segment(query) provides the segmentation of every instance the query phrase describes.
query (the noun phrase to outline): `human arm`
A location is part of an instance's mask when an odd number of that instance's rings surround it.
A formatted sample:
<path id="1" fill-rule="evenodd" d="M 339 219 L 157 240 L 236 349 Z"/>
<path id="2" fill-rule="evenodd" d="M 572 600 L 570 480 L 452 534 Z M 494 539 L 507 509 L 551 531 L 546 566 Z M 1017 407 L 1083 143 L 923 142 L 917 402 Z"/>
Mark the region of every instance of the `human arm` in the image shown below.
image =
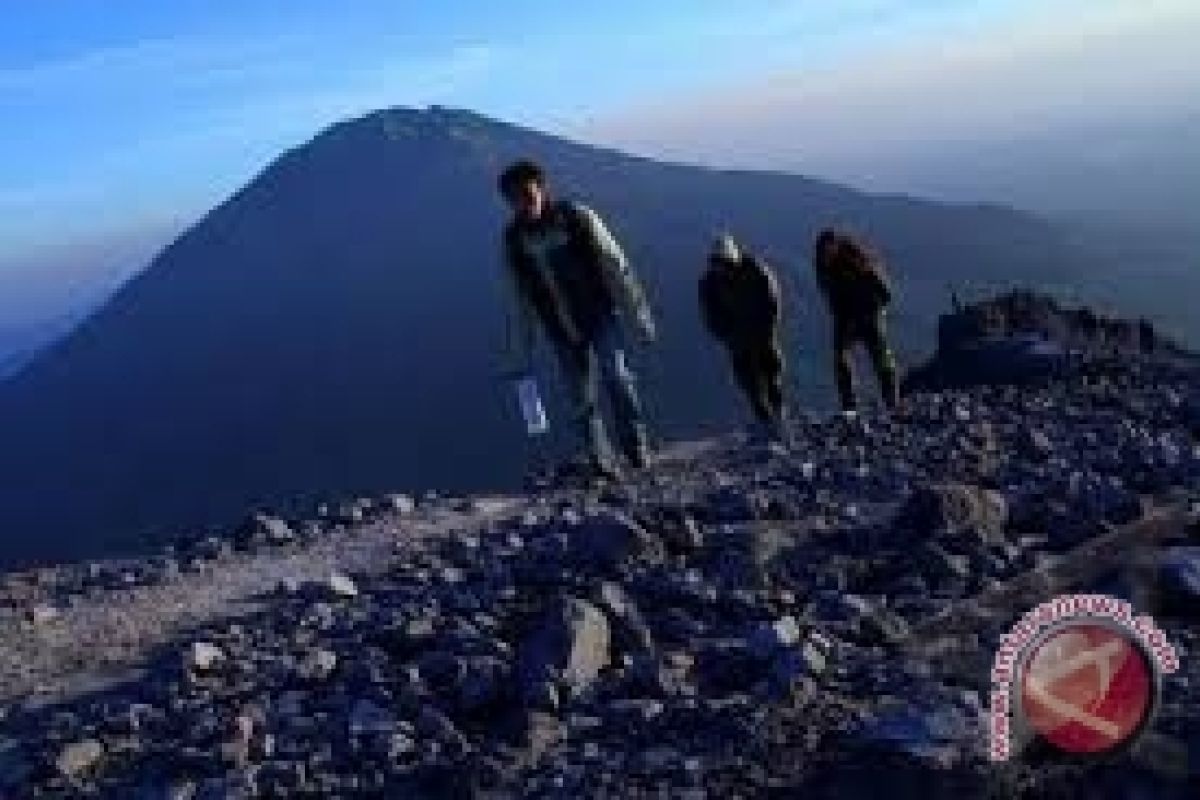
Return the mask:
<path id="1" fill-rule="evenodd" d="M 881 303 L 885 306 L 890 304 L 893 298 L 894 294 L 892 285 L 886 271 L 879 265 L 877 265 L 875 272 Z"/>
<path id="2" fill-rule="evenodd" d="M 778 323 L 781 315 L 782 297 L 777 276 L 770 266 L 763 262 L 756 261 L 762 277 L 766 312 L 772 328 Z"/>
<path id="3" fill-rule="evenodd" d="M 642 340 L 652 342 L 656 335 L 655 321 L 643 288 L 630 266 L 623 250 L 596 212 L 584 206 L 576 207 L 588 235 L 597 248 L 600 264 L 604 279 L 628 324 L 634 327 Z"/>

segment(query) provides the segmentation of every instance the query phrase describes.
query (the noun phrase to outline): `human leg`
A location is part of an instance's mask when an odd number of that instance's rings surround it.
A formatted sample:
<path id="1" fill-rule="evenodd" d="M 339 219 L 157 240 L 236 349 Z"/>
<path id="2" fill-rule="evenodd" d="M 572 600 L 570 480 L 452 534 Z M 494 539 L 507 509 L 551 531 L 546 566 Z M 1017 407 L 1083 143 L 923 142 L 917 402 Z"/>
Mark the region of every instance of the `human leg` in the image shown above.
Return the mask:
<path id="1" fill-rule="evenodd" d="M 833 340 L 833 353 L 835 377 L 840 404 L 844 411 L 854 410 L 856 406 L 852 360 L 852 350 L 855 340 L 855 336 L 852 325 L 849 320 L 835 318 Z"/>
<path id="2" fill-rule="evenodd" d="M 895 357 L 887 338 L 884 313 L 881 311 L 864 325 L 863 340 L 870 356 L 884 402 L 889 409 L 895 409 L 899 403 L 898 370 Z"/>
<path id="3" fill-rule="evenodd" d="M 643 408 L 635 376 L 627 360 L 624 343 L 615 323 L 604 327 L 596 339 L 593 350 L 602 384 L 609 398 L 613 410 L 614 420 L 621 449 L 634 466 L 644 466 L 649 458 L 649 443 Z"/>
<path id="4" fill-rule="evenodd" d="M 581 346 L 556 345 L 556 351 L 569 407 L 569 412 L 581 449 L 587 458 L 594 466 L 603 467 L 611 463 L 611 448 L 599 409 L 597 357 L 591 345 Z"/>

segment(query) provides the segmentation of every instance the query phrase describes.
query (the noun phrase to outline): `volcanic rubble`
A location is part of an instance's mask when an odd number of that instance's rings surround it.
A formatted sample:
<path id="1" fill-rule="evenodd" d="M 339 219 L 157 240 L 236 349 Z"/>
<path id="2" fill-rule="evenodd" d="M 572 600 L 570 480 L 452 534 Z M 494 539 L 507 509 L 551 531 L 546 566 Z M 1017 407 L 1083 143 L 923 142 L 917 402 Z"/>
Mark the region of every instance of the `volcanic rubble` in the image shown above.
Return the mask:
<path id="1" fill-rule="evenodd" d="M 3 797 L 221 798 L 309 797 L 750 797 L 1195 797 L 1200 782 L 1200 529 L 1199 377 L 1187 364 L 1125 359 L 1065 380 L 911 395 L 903 417 L 793 418 L 787 446 L 756 444 L 739 435 L 668 451 L 659 464 L 621 485 L 595 488 L 545 485 L 500 503 L 467 497 L 394 495 L 351 502 L 299 521 L 258 514 L 228 535 L 197 538 L 149 558 L 38 570 L 4 579 L 3 640 L 46 642 L 66 620 L 119 612 L 130 627 L 159 612 L 153 595 L 198 575 L 213 586 L 247 559 L 274 559 L 249 609 L 228 602 L 131 658 L 142 666 L 131 679 L 39 700 L 6 672 L 0 769 Z M 1000 636 L 1032 605 L 1062 591 L 1096 591 L 1134 598 L 1163 625 L 1183 664 L 1165 679 L 1150 747 L 1087 764 L 1036 751 L 1002 765 L 988 762 L 986 726 L 991 663 Z M 368 568 L 338 569 L 337 552 L 381 537 L 390 543 Z M 1032 575 L 1044 582 L 1010 602 L 982 602 Z M 1102 537 L 1137 538 L 1107 561 L 1088 548 Z M 87 674 L 93 656 L 81 642 L 70 665 L 38 668 Z M 1165 521 L 1147 534 L 1140 521 L 1155 513 Z M 122 606 L 120 598 L 139 591 L 150 601 Z"/>

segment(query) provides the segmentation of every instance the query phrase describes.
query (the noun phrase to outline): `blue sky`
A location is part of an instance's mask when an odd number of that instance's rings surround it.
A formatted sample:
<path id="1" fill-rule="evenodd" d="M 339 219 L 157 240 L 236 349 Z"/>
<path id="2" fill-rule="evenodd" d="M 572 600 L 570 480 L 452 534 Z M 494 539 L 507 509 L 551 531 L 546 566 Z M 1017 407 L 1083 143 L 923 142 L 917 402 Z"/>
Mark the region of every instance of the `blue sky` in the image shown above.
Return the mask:
<path id="1" fill-rule="evenodd" d="M 938 183 L 904 168 L 932 160 L 942 147 L 1002 134 L 1029 135 L 1054 116 L 1067 125 L 1145 105 L 1168 108 L 1200 86 L 1190 60 L 1200 29 L 1200 4 L 1186 0 L 621 0 L 590 3 L 509 0 L 504 3 L 293 0 L 62 0 L 11 4 L 0 27 L 0 115 L 6 121 L 0 166 L 0 295 L 26 294 L 53 307 L 67 289 L 118 279 L 176 230 L 245 182 L 274 156 L 337 120 L 383 106 L 440 104 L 467 107 L 548 130 L 665 157 L 802 171 L 880 188 L 936 190 Z M 1164 96 L 1147 96 L 1147 85 L 1166 86 Z"/>
<path id="2" fill-rule="evenodd" d="M 714 2 L 683 0 L 590 3 L 502 2 L 407 3 L 372 0 L 338 3 L 286 0 L 215 3 L 190 0 L 66 0 L 54 3 L 26 3 L 9 10 L 0 33 L 0 113 L 11 122 L 0 157 L 0 218 L 7 249 L 68 236 L 189 216 L 229 191 L 282 148 L 304 140 L 324 124 L 383 105 L 457 104 L 549 129 L 584 128 L 587 121 L 679 92 L 828 58 L 886 29 L 896 36 L 951 14 L 954 2 Z M 975 14 L 991 13 L 1011 3 L 981 3 Z"/>

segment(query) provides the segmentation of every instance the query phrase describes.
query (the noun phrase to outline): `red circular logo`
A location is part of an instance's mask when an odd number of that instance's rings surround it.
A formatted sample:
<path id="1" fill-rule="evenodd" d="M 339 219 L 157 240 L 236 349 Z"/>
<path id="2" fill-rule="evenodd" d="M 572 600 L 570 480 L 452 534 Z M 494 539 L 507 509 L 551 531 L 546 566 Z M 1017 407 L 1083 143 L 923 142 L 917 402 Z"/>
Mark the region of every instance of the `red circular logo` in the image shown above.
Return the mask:
<path id="1" fill-rule="evenodd" d="M 1057 748 L 1072 754 L 1096 754 L 1118 748 L 1140 733 L 1153 708 L 1155 684 L 1152 666 L 1144 650 L 1132 635 L 1115 627 L 1091 622 L 1068 622 L 1052 630 L 1036 647 L 1025 661 L 1020 676 L 1021 702 L 1025 720 L 1038 733 Z"/>

